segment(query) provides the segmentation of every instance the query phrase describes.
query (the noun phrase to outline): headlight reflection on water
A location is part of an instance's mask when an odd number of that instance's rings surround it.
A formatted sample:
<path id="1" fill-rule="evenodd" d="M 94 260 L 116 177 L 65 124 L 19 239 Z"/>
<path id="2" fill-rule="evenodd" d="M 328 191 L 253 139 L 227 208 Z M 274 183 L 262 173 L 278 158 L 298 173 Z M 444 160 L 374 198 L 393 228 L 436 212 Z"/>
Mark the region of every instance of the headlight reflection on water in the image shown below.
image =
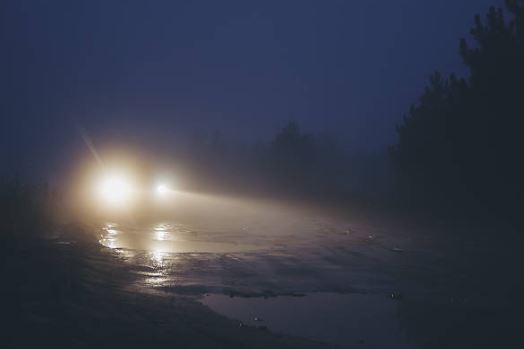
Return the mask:
<path id="1" fill-rule="evenodd" d="M 164 226 L 158 225 L 160 226 L 155 227 L 154 232 L 154 240 L 161 241 L 169 240 L 168 239 L 170 234 L 166 229 Z"/>
<path id="2" fill-rule="evenodd" d="M 158 242 L 152 242 L 145 251 L 144 255 L 149 264 L 155 268 L 163 268 L 166 260 L 168 258 L 169 252 L 165 252 L 161 245 L 157 244 L 166 240 L 170 240 L 171 232 L 169 231 L 170 225 L 166 224 L 157 224 L 152 228 L 153 239 Z M 113 249 L 122 249 L 124 250 L 133 249 L 132 245 L 129 245 L 129 239 L 133 237 L 125 236 L 130 234 L 120 229 L 123 229 L 117 225 L 111 223 L 107 223 L 102 227 L 102 231 L 100 236 L 99 243 L 104 246 Z"/>
<path id="3" fill-rule="evenodd" d="M 162 267 L 163 265 L 164 260 L 165 256 L 165 253 L 157 251 L 153 251 L 149 253 L 151 261 L 152 261 L 155 267 Z"/>
<path id="4" fill-rule="evenodd" d="M 106 226 L 102 229 L 104 232 L 101 236 L 99 243 L 104 246 L 112 249 L 116 247 L 117 238 L 118 232 L 119 234 L 118 230 L 116 230 L 114 225 L 110 224 L 106 224 Z"/>

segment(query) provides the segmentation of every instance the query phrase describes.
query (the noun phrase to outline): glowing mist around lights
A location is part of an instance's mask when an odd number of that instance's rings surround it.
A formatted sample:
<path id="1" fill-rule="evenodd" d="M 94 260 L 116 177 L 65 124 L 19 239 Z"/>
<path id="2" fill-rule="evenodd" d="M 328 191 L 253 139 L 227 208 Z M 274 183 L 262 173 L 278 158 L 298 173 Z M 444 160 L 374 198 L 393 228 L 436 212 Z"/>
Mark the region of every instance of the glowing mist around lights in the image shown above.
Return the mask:
<path id="1" fill-rule="evenodd" d="M 99 184 L 98 190 L 99 196 L 105 204 L 109 205 L 112 207 L 121 207 L 128 203 L 132 199 L 133 193 L 133 188 L 129 179 L 125 176 L 121 174 L 110 174 L 102 178 Z"/>

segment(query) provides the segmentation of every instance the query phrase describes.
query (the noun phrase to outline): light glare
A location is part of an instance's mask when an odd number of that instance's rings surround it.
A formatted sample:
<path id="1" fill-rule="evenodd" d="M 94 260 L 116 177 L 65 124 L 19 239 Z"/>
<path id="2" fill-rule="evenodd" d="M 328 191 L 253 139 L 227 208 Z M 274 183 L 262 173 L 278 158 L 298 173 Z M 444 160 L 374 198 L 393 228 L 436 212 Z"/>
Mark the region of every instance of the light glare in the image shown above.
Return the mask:
<path id="1" fill-rule="evenodd" d="M 103 179 L 100 186 L 100 194 L 103 200 L 107 203 L 111 205 L 121 205 L 125 203 L 130 199 L 132 191 L 131 186 L 127 179 L 125 177 L 117 175 L 111 175 Z"/>
<path id="2" fill-rule="evenodd" d="M 167 185 L 163 184 L 158 184 L 156 188 L 156 192 L 157 196 L 162 197 L 166 196 L 170 191 L 169 187 Z"/>

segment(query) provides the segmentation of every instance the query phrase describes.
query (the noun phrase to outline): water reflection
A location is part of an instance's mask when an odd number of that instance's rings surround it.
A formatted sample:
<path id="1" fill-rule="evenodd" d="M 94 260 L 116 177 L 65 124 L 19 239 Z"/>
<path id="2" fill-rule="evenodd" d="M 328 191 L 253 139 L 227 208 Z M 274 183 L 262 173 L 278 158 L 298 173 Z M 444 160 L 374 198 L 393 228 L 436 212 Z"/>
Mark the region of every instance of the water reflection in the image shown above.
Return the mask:
<path id="1" fill-rule="evenodd" d="M 101 245 L 112 249 L 117 248 L 136 251 L 142 251 L 152 256 L 151 260 L 160 265 L 166 254 L 189 253 L 225 253 L 242 252 L 258 250 L 264 246 L 252 243 L 239 243 L 237 237 L 234 232 L 227 230 L 220 230 L 216 227 L 212 227 L 205 230 L 181 223 L 175 222 L 173 223 L 159 223 L 143 227 L 118 225 L 114 223 L 107 223 L 101 229 L 99 241 Z M 244 233 L 243 238 L 247 238 Z"/>
<path id="2" fill-rule="evenodd" d="M 169 233 L 167 229 L 169 228 L 169 226 L 165 224 L 159 224 L 154 227 L 154 240 L 160 241 L 164 241 L 168 239 L 170 234 Z"/>
<path id="3" fill-rule="evenodd" d="M 397 318 L 400 304 L 380 295 L 360 294 L 310 293 L 302 297 L 293 297 L 285 296 L 265 298 L 259 297 L 231 297 L 227 295 L 213 294 L 204 297 L 200 301 L 219 313 L 231 318 L 237 319 L 248 325 L 255 326 L 265 325 L 274 332 L 309 338 L 315 340 L 351 348 L 412 348 L 411 344 L 403 331 Z M 315 318 L 319 321 L 310 321 Z"/>
<path id="4" fill-rule="evenodd" d="M 162 268 L 164 265 L 164 261 L 166 257 L 166 253 L 161 252 L 157 251 L 153 251 L 149 253 L 150 259 L 153 263 L 153 266 Z"/>
<path id="5" fill-rule="evenodd" d="M 171 240 L 170 235 L 172 234 L 167 230 L 171 227 L 167 224 L 157 224 L 152 227 L 152 236 L 148 237 L 146 232 L 139 232 L 136 234 L 125 234 L 115 223 L 107 223 L 102 228 L 102 232 L 100 236 L 99 243 L 104 246 L 113 249 L 119 253 L 123 248 L 128 249 L 132 246 L 127 246 L 126 242 L 129 240 L 136 240 L 143 239 L 150 242 L 146 244 L 146 254 L 151 265 L 155 268 L 163 268 L 164 266 L 166 257 L 168 253 L 163 250 L 162 245 L 153 242 L 157 241 L 159 242 Z"/>
<path id="6" fill-rule="evenodd" d="M 102 228 L 103 232 L 99 241 L 100 244 L 109 248 L 116 248 L 117 246 L 117 236 L 119 233 L 119 231 L 115 229 L 116 225 L 112 223 L 108 223 Z"/>
<path id="7" fill-rule="evenodd" d="M 161 223 L 156 225 L 155 224 L 154 230 L 157 231 L 164 231 L 168 230 L 171 226 L 169 224 Z"/>

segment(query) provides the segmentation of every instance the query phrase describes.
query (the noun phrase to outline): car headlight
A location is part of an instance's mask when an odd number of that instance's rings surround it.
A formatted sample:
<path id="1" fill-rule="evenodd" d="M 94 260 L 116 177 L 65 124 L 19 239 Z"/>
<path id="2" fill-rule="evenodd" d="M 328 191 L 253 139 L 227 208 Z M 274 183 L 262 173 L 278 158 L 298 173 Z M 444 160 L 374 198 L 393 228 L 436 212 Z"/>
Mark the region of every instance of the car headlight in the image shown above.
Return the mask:
<path id="1" fill-rule="evenodd" d="M 158 198 L 164 198 L 170 195 L 173 191 L 170 186 L 165 183 L 159 183 L 155 188 L 155 196 Z"/>
<path id="2" fill-rule="evenodd" d="M 102 200 L 107 204 L 114 206 L 121 206 L 127 203 L 131 199 L 132 195 L 132 186 L 129 180 L 125 176 L 117 174 L 111 174 L 105 176 L 101 181 L 99 185 L 99 195 Z"/>

